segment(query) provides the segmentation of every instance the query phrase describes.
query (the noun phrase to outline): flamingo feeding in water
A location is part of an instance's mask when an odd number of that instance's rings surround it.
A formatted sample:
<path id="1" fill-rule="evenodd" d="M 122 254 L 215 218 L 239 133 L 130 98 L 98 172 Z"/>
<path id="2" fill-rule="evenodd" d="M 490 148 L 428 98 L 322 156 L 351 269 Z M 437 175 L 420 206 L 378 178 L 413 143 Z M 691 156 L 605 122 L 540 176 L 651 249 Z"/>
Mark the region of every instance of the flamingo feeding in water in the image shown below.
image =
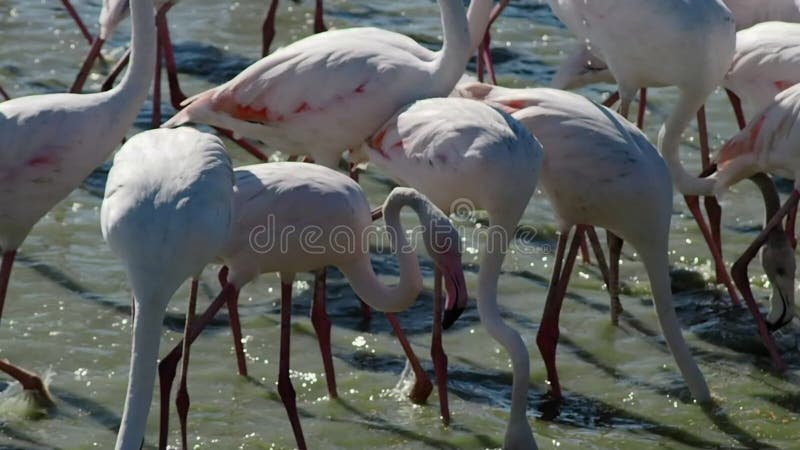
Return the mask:
<path id="1" fill-rule="evenodd" d="M 375 275 L 369 257 L 369 242 L 364 241 L 373 219 L 364 192 L 357 183 L 339 172 L 315 164 L 279 162 L 237 168 L 234 201 L 235 215 L 230 239 L 219 255 L 228 268 L 225 286 L 220 296 L 204 314 L 209 320 L 225 302 L 235 301 L 241 288 L 262 273 L 279 272 L 281 280 L 281 333 L 278 390 L 288 413 L 298 447 L 306 449 L 289 374 L 289 343 L 291 300 L 291 288 L 295 273 L 331 266 L 339 268 L 360 298 L 376 310 L 392 312 L 403 311 L 414 302 L 422 288 L 422 278 L 416 254 L 406 238 L 399 221 L 399 211 L 407 205 L 416 212 L 424 229 L 422 239 L 436 266 L 446 274 L 445 285 L 447 293 L 445 321 L 451 324 L 466 306 L 467 294 L 461 265 L 458 235 L 447 217 L 414 189 L 396 188 L 382 206 L 390 243 L 398 259 L 400 270 L 398 287 L 387 287 Z M 161 362 L 162 409 L 169 397 L 169 387 L 183 348 L 180 344 Z M 312 317 L 315 328 L 319 334 L 319 308 L 324 308 L 315 294 Z M 193 341 L 206 324 L 201 318 L 193 327 L 189 341 Z M 333 375 L 330 350 L 323 354 L 327 374 Z M 188 402 L 178 405 L 180 417 L 185 418 Z M 183 379 L 178 397 L 188 398 Z M 418 381 L 426 377 L 417 365 Z M 300 237 L 315 232 L 313 241 Z M 162 434 L 162 449 L 166 444 L 166 435 Z"/>
<path id="2" fill-rule="evenodd" d="M 80 184 L 93 170 L 104 161 L 128 131 L 149 92 L 156 56 L 152 0 L 132 0 L 132 64 L 123 81 L 113 90 L 103 93 L 82 95 L 74 94 L 53 94 L 22 97 L 0 103 L 0 135 L 5 140 L 0 155 L 0 177 L 3 181 L 0 191 L 0 247 L 3 253 L 0 275 L 0 314 L 3 305 L 16 252 L 36 222 Z M 19 381 L 25 390 L 34 392 L 47 403 L 53 403 L 38 376 L 0 360 L 0 368 Z"/>
<path id="3" fill-rule="evenodd" d="M 492 5 L 492 0 L 473 0 L 467 13 L 461 0 L 439 0 L 442 17 L 444 41 L 441 51 L 432 52 L 405 35 L 376 28 L 354 28 L 324 32 L 305 38 L 279 50 L 253 64 L 227 83 L 194 96 L 183 103 L 184 108 L 162 126 L 174 126 L 189 122 L 205 123 L 232 130 L 238 136 L 260 139 L 288 156 L 306 152 L 316 163 L 335 168 L 345 150 L 358 150 L 364 140 L 401 107 L 417 99 L 448 95 L 463 73 L 470 54 L 477 46 L 486 28 Z"/>
<path id="4" fill-rule="evenodd" d="M 228 240 L 233 218 L 233 195 L 234 177 L 231 162 L 222 143 L 217 137 L 187 127 L 173 130 L 159 129 L 138 134 L 129 140 L 116 155 L 108 177 L 101 213 L 101 225 L 103 236 L 115 254 L 123 261 L 134 295 L 133 343 L 131 349 L 131 366 L 124 410 L 116 445 L 116 450 L 136 450 L 142 446 L 156 374 L 161 331 L 167 305 L 174 292 L 188 278 L 193 277 L 192 296 L 187 317 L 186 334 L 190 329 L 197 289 L 196 282 L 204 267 L 216 257 Z M 186 368 L 189 352 L 184 352 L 184 368 Z"/>
<path id="5" fill-rule="evenodd" d="M 486 210 L 489 216 L 489 226 L 485 236 L 485 247 L 481 250 L 477 302 L 481 321 L 488 332 L 508 353 L 511 359 L 513 376 L 510 415 L 503 448 L 514 449 L 537 448 L 526 414 L 528 385 L 530 376 L 528 351 L 519 333 L 502 321 L 497 300 L 498 279 L 506 251 L 515 235 L 516 228 L 535 189 L 542 157 L 541 145 L 522 125 L 508 115 L 477 101 L 451 98 L 434 98 L 418 101 L 402 109 L 376 131 L 355 156 L 357 160 L 373 164 L 382 172 L 399 182 L 419 190 L 441 209 L 447 211 L 464 204 Z"/>
<path id="6" fill-rule="evenodd" d="M 612 304 L 612 312 L 619 303 L 618 264 L 623 239 L 631 243 L 641 257 L 650 281 L 656 313 L 667 344 L 694 398 L 702 403 L 711 400 L 708 387 L 683 338 L 672 302 L 668 261 L 668 239 L 672 210 L 672 185 L 667 167 L 661 157 L 642 132 L 616 113 L 579 95 L 554 89 L 511 89 L 477 83 L 459 85 L 453 95 L 480 100 L 501 107 L 528 128 L 542 144 L 544 152 L 541 175 L 541 186 L 553 206 L 561 230 L 548 296 L 537 337 L 537 343 L 544 359 L 553 396 L 560 400 L 561 392 L 555 361 L 559 314 L 575 258 L 576 247 L 580 233 L 576 232 L 566 256 L 567 243 L 571 230 L 576 227 L 597 226 L 608 229 L 610 250 L 609 290 L 616 304 Z"/>

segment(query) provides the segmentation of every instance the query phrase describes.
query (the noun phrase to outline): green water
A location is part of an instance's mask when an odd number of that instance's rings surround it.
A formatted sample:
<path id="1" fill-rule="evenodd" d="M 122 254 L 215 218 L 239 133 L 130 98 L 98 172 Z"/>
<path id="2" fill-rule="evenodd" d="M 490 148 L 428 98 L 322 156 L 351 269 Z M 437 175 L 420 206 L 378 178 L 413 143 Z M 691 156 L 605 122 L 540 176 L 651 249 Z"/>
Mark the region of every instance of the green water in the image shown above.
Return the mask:
<path id="1" fill-rule="evenodd" d="M 508 255 L 498 289 L 505 318 L 521 333 L 532 354 L 528 416 L 541 448 L 587 449 L 698 448 L 800 448 L 800 389 L 796 323 L 777 337 L 791 369 L 785 376 L 773 374 L 746 310 L 731 307 L 725 295 L 702 283 L 675 296 L 685 335 L 709 383 L 718 405 L 705 409 L 692 403 L 661 337 L 651 305 L 646 275 L 632 248 L 625 247 L 622 269 L 624 314 L 619 327 L 610 326 L 607 296 L 595 265 L 576 268 L 561 317 L 561 339 L 558 360 L 566 400 L 557 415 L 546 401 L 545 372 L 534 343 L 551 269 L 554 219 L 546 198 L 537 193 L 522 221 L 539 230 L 538 252 Z M 58 409 L 37 421 L 23 416 L 18 396 L 6 395 L 0 402 L 0 448 L 112 449 L 127 382 L 130 335 L 128 286 L 121 267 L 101 239 L 99 225 L 100 199 L 88 189 L 78 189 L 39 222 L 19 252 L 0 329 L 0 356 L 40 373 L 48 372 Z M 308 316 L 310 274 L 296 281 L 291 363 L 303 428 L 311 449 L 420 448 L 495 448 L 501 445 L 508 413 L 511 375 L 508 358 L 480 326 L 474 305 L 444 338 L 450 361 L 451 427 L 442 428 L 435 391 L 426 406 L 414 406 L 393 390 L 404 361 L 382 315 L 362 324 L 353 292 L 336 272 L 330 272 L 328 289 L 339 400 L 328 400 L 317 344 Z M 269 274 L 243 289 L 240 306 L 252 379 L 237 377 L 229 332 L 222 321 L 199 339 L 191 355 L 189 438 L 194 448 L 223 449 L 293 448 L 294 439 L 276 390 L 279 282 Z M 88 47 L 57 0 L 0 0 L 0 84 L 13 96 L 67 90 Z M 260 25 L 267 1 L 184 0 L 169 15 L 185 92 L 193 94 L 225 80 L 260 54 Z M 545 85 L 559 60 L 575 43 L 543 5 L 529 1 L 511 9 L 497 24 L 494 41 L 505 61 L 498 66 L 501 84 L 517 86 Z M 328 26 L 378 25 L 432 43 L 441 35 L 437 4 L 431 1 L 411 0 L 403 2 L 326 1 Z M 763 214 L 759 193 L 744 182 L 723 199 L 725 253 L 730 263 L 755 235 Z M 681 199 L 676 195 L 670 248 L 673 267 L 713 277 L 704 244 Z M 428 371 L 431 273 L 427 274 L 423 300 L 400 318 Z M 310 33 L 313 2 L 280 2 L 277 44 L 285 44 Z M 716 93 L 708 104 L 714 146 L 736 129 L 723 95 Z M 188 287 L 184 286 L 172 300 L 162 342 L 162 353 L 178 341 Z M 647 132 L 652 139 L 674 100 L 674 90 L 651 90 Z M 362 179 L 372 205 L 379 205 L 392 187 L 380 174 L 370 170 Z M 126 21 L 105 51 L 110 62 L 121 54 L 129 36 Z M 376 269 L 388 283 L 397 279 L 393 258 L 375 255 Z M 94 31 L 100 1 L 75 1 Z M 689 166 L 700 167 L 691 129 L 682 153 Z M 204 275 L 203 306 L 217 289 L 214 267 Z M 769 295 L 758 263 L 751 270 L 759 300 Z M 147 447 L 154 445 L 157 432 L 155 401 L 148 427 Z M 253 159 L 231 143 L 229 148 L 237 164 L 253 163 Z M 606 85 L 583 91 L 597 100 L 610 90 Z M 178 446 L 177 417 L 173 412 L 170 444 Z M 99 66 L 87 89 L 97 89 L 104 68 Z M 467 271 L 468 289 L 476 293 L 477 273 Z M 463 257 L 466 263 L 477 262 L 477 253 L 469 245 Z M 150 109 L 147 105 L 137 124 L 146 125 Z M 93 175 L 92 182 L 102 187 L 103 173 Z"/>

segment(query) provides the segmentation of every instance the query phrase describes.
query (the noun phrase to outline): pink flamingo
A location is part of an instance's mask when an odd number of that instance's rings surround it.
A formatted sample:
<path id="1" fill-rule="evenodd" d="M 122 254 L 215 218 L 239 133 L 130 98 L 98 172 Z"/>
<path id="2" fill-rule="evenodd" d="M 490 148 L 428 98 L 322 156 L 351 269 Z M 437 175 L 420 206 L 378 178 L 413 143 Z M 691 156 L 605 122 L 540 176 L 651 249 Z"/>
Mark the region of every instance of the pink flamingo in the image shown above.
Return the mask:
<path id="1" fill-rule="evenodd" d="M 107 179 L 107 185 L 101 211 L 101 225 L 104 238 L 117 256 L 123 261 L 133 291 L 135 308 L 130 372 L 124 410 L 116 445 L 116 450 L 135 450 L 142 446 L 156 373 L 161 332 L 167 304 L 177 288 L 188 278 L 193 278 L 185 335 L 190 331 L 197 290 L 197 280 L 204 267 L 216 257 L 228 240 L 233 219 L 233 195 L 234 177 L 231 163 L 222 143 L 217 137 L 188 128 L 172 130 L 151 130 L 134 136 L 117 153 Z M 188 348 L 184 355 L 184 368 L 188 367 Z"/>
<path id="2" fill-rule="evenodd" d="M 290 419 L 298 447 L 302 449 L 306 447 L 296 408 L 294 391 L 289 378 L 289 341 L 292 281 L 295 273 L 331 266 L 337 266 L 349 281 L 357 295 L 378 311 L 398 312 L 408 308 L 416 299 L 422 287 L 422 278 L 416 254 L 412 251 L 399 222 L 399 211 L 407 205 L 416 212 L 425 230 L 422 239 L 436 266 L 446 274 L 445 285 L 447 292 L 445 323 L 452 323 L 466 305 L 467 295 L 461 266 L 458 235 L 446 216 L 424 197 L 412 189 L 400 188 L 393 190 L 384 204 L 383 209 L 391 244 L 400 265 L 400 280 L 397 287 L 387 287 L 375 276 L 369 257 L 369 243 L 363 240 L 373 218 L 364 193 L 357 183 L 339 172 L 315 164 L 280 162 L 241 167 L 236 170 L 233 228 L 230 239 L 219 254 L 228 269 L 225 287 L 218 298 L 193 326 L 187 343 L 193 341 L 205 325 L 225 303 L 235 303 L 241 288 L 262 273 L 279 272 L 282 284 L 280 361 L 278 389 Z M 159 368 L 162 391 L 162 413 L 183 347 L 180 343 L 163 359 Z M 183 430 L 189 404 L 184 372 L 177 400 Z M 318 321 L 325 296 L 315 292 L 312 320 L 318 333 L 323 331 Z M 331 353 L 322 348 L 326 373 L 333 374 Z M 298 236 L 312 230 L 318 238 L 309 245 Z M 421 368 L 416 364 L 417 380 L 428 379 Z M 161 449 L 166 447 L 166 434 L 162 434 Z M 162 430 L 165 424 L 162 414 Z M 330 332 L 329 324 L 324 327 Z"/>
<path id="3" fill-rule="evenodd" d="M 129 129 L 149 91 L 156 55 L 152 0 L 131 0 L 133 13 L 132 64 L 123 81 L 114 89 L 108 92 L 88 95 L 66 94 L 53 94 L 22 97 L 0 103 L 0 135 L 4 136 L 3 156 L 0 160 L 0 177 L 4 180 L 0 198 L 0 245 L 3 251 L 2 264 L 0 271 L 0 314 L 3 305 L 16 252 L 35 223 L 82 182 L 90 172 L 104 161 Z M 0 368 L 19 381 L 25 390 L 33 392 L 46 404 L 53 402 L 39 378 L 2 360 Z"/>
<path id="4" fill-rule="evenodd" d="M 542 158 L 541 145 L 523 126 L 509 116 L 480 102 L 453 98 L 434 98 L 418 101 L 402 109 L 374 133 L 355 156 L 358 161 L 374 164 L 379 170 L 399 182 L 419 190 L 442 210 L 450 211 L 464 205 L 488 211 L 490 225 L 486 233 L 486 244 L 481 253 L 477 301 L 482 323 L 492 337 L 508 352 L 511 359 L 513 376 L 510 417 L 504 441 L 504 449 L 529 449 L 537 447 L 526 415 L 529 378 L 529 355 L 521 336 L 501 319 L 497 301 L 498 281 L 503 260 L 516 228 L 535 189 Z"/>
<path id="5" fill-rule="evenodd" d="M 715 173 L 707 178 L 698 180 L 698 186 L 704 190 L 703 195 L 718 195 L 726 191 L 728 187 L 743 179 L 762 172 L 775 174 L 787 178 L 795 180 L 795 189 L 778 211 L 774 213 L 760 234 L 733 268 L 734 280 L 746 299 L 751 296 L 746 271 L 747 265 L 763 244 L 771 239 L 771 233 L 792 210 L 796 210 L 800 192 L 800 178 L 798 174 L 800 170 L 795 153 L 800 137 L 800 132 L 793 125 L 800 117 L 800 85 L 795 85 L 778 94 L 773 102 L 753 117 L 744 129 L 725 143 L 719 151 Z M 785 291 L 781 296 L 784 300 L 784 312 L 771 314 L 769 325 L 759 322 L 759 332 L 772 357 L 774 365 L 780 369 L 785 367 L 770 335 L 770 330 L 786 324 L 794 317 L 794 302 L 787 300 L 788 296 Z M 753 299 L 747 302 L 752 315 L 761 316 Z"/>
<path id="6" fill-rule="evenodd" d="M 442 15 L 444 42 L 441 51 L 432 52 L 402 34 L 375 28 L 356 28 L 324 32 L 305 38 L 275 52 L 250 66 L 232 80 L 218 87 L 194 96 L 182 103 L 184 108 L 162 126 L 174 126 L 189 122 L 205 123 L 233 130 L 235 135 L 262 140 L 288 156 L 306 152 L 317 163 L 330 167 L 336 167 L 345 149 L 354 150 L 400 107 L 416 99 L 447 95 L 462 75 L 472 49 L 476 48 L 485 30 L 492 4 L 491 0 L 473 0 L 468 14 L 460 0 L 438 0 Z"/>
<path id="7" fill-rule="evenodd" d="M 598 226 L 608 230 L 611 263 L 609 289 L 615 304 L 619 306 L 618 273 L 619 253 L 623 240 L 630 242 L 640 256 L 650 279 L 656 313 L 667 344 L 694 398 L 702 402 L 711 401 L 708 387 L 683 338 L 672 303 L 668 262 L 668 237 L 672 212 L 672 186 L 667 165 L 642 132 L 619 115 L 576 94 L 552 89 L 512 89 L 476 83 L 458 85 L 453 95 L 481 100 L 504 109 L 529 129 L 541 142 L 544 153 L 541 175 L 541 186 L 553 206 L 561 232 L 558 243 L 552 278 L 536 342 L 546 364 L 552 396 L 559 400 L 562 396 L 555 361 L 559 314 L 575 258 L 579 234 L 576 228 Z M 567 241 L 573 227 L 576 231 L 567 255 Z M 627 206 L 624 210 L 619 208 L 620 203 Z"/>

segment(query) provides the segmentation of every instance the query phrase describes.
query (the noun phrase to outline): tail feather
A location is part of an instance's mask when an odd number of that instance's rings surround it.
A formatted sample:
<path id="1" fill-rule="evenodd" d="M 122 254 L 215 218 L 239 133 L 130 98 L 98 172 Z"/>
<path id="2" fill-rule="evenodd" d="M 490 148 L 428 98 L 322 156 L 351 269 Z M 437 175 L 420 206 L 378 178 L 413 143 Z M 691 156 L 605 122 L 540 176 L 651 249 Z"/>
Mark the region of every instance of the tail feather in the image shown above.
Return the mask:
<path id="1" fill-rule="evenodd" d="M 205 91 L 190 97 L 181 102 L 182 109 L 179 111 L 171 118 L 161 125 L 162 128 L 173 128 L 193 121 L 193 119 L 197 118 L 196 112 L 206 108 L 211 108 L 212 99 L 214 95 L 214 91 Z"/>

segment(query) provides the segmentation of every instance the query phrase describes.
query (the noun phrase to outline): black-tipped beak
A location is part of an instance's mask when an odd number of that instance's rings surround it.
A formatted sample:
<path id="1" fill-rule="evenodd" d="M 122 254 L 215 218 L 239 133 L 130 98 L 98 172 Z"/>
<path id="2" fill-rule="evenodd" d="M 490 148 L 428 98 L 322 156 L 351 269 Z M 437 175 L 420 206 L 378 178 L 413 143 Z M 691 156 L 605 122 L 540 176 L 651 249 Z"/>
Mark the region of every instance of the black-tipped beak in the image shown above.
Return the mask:
<path id="1" fill-rule="evenodd" d="M 793 319 L 793 315 L 788 314 L 790 309 L 789 310 L 788 301 L 784 295 L 782 290 L 779 287 L 778 290 L 783 308 L 781 315 L 775 323 L 771 323 L 771 322 L 765 319 L 765 324 L 768 330 L 772 333 L 782 328 L 790 323 Z"/>
<path id="2" fill-rule="evenodd" d="M 442 326 L 445 330 L 450 328 L 457 320 L 462 314 L 466 308 L 460 307 L 456 307 L 450 310 L 446 310 L 443 315 Z"/>
<path id="3" fill-rule="evenodd" d="M 468 299 L 468 295 L 460 259 L 454 264 L 455 268 L 443 272 L 445 276 L 444 281 L 446 293 L 445 308 L 443 316 L 442 325 L 444 329 L 450 328 L 466 309 Z"/>

